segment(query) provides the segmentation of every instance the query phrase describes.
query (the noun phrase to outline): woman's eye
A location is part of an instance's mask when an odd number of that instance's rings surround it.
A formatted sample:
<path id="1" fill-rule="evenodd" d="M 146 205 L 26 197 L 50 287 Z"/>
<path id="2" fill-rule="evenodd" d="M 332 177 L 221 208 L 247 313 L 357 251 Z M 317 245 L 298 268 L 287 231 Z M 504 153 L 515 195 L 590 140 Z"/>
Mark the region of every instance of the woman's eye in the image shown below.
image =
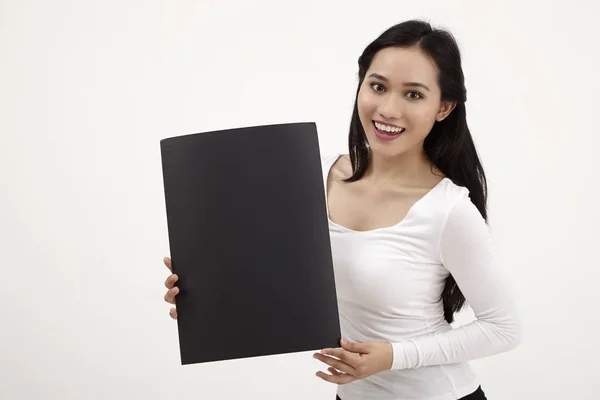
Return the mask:
<path id="1" fill-rule="evenodd" d="M 381 84 L 377 83 L 373 83 L 372 85 L 371 83 L 371 87 L 376 91 L 380 91 L 375 88 L 378 87 L 379 87 L 383 89 L 383 86 Z"/>
<path id="2" fill-rule="evenodd" d="M 421 94 L 417 92 L 409 92 L 408 94 L 409 98 L 416 100 L 422 98 Z"/>

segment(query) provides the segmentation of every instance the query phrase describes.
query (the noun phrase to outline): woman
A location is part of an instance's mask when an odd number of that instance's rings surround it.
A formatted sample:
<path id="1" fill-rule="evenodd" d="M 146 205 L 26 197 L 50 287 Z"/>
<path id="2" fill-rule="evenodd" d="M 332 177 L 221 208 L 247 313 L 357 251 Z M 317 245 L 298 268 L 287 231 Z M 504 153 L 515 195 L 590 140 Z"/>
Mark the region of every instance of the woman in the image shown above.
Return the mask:
<path id="1" fill-rule="evenodd" d="M 487 224 L 485 175 L 466 122 L 466 93 L 459 49 L 451 34 L 421 21 L 407 21 L 390 28 L 366 48 L 359 60 L 359 82 L 349 136 L 349 154 L 323 158 L 323 169 L 343 342 L 341 348 L 324 350 L 314 356 L 328 365 L 329 374 L 318 372 L 318 377 L 338 385 L 338 400 L 386 399 L 445 400 L 486 398 L 467 361 L 511 350 L 519 344 L 521 335 L 512 294 L 501 267 L 497 265 Z M 469 301 L 477 320 L 452 330 L 454 315 Z M 177 275 L 171 275 L 166 282 L 165 301 L 175 304 Z M 171 308 L 171 317 L 177 318 L 176 310 Z M 170 269 L 170 260 L 165 257 L 165 263 Z"/>

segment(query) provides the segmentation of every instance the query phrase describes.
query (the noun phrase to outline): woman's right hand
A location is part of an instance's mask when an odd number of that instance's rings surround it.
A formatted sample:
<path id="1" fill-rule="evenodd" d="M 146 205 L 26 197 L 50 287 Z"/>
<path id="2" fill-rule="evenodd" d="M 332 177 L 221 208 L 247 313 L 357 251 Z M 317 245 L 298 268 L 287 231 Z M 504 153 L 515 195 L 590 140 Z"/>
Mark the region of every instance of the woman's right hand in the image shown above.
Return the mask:
<path id="1" fill-rule="evenodd" d="M 171 274 L 165 281 L 165 287 L 168 289 L 164 296 L 164 300 L 168 303 L 172 304 L 176 304 L 175 300 L 175 296 L 179 293 L 179 288 L 175 284 L 179 277 L 175 274 Z M 172 266 L 171 259 L 166 256 L 163 260 L 166 267 L 172 272 Z M 172 319 L 177 319 L 177 312 L 175 307 L 171 308 L 169 313 Z"/>

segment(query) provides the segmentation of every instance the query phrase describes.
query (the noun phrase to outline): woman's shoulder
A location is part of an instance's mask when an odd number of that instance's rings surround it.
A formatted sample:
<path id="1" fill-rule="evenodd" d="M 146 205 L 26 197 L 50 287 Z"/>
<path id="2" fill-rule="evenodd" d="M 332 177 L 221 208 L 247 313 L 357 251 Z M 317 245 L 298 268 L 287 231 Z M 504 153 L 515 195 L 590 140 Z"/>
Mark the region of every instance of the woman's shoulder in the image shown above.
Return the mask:
<path id="1" fill-rule="evenodd" d="M 446 223 L 450 222 L 454 225 L 468 225 L 473 223 L 480 224 L 485 222 L 479 210 L 471 199 L 471 191 L 466 187 L 456 183 L 449 178 L 445 177 L 443 186 L 440 189 L 437 196 L 438 206 L 444 217 Z"/>
<path id="2" fill-rule="evenodd" d="M 462 185 L 456 183 L 454 180 L 447 176 L 445 176 L 440 183 L 442 187 L 442 192 L 447 196 L 451 198 L 459 199 L 463 199 L 466 197 L 468 197 L 470 192 L 468 188 Z"/>
<path id="3" fill-rule="evenodd" d="M 436 208 L 446 216 L 452 212 L 457 206 L 459 207 L 471 204 L 472 205 L 470 198 L 470 192 L 468 188 L 456 183 L 450 178 L 446 176 L 439 182 L 438 187 L 435 188 L 436 195 L 432 197 L 436 203 Z"/>
<path id="4" fill-rule="evenodd" d="M 321 155 L 321 161 L 324 173 L 329 173 L 330 171 L 333 176 L 346 178 L 352 175 L 352 168 L 350 158 L 348 154 L 338 153 L 331 154 Z"/>

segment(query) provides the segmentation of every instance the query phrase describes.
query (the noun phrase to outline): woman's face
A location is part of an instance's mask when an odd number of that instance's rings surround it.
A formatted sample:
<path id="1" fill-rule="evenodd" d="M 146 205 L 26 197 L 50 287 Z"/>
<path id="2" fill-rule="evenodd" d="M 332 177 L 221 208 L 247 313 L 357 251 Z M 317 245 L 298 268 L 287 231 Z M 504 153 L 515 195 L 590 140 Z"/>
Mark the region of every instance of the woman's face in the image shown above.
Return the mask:
<path id="1" fill-rule="evenodd" d="M 441 102 L 441 92 L 437 82 L 437 69 L 431 60 L 417 47 L 409 48 L 389 47 L 381 50 L 375 55 L 362 83 L 358 96 L 358 113 L 371 150 L 390 156 L 411 152 L 422 152 L 423 142 L 436 121 L 440 121 L 446 117 L 452 109 L 450 105 Z"/>

